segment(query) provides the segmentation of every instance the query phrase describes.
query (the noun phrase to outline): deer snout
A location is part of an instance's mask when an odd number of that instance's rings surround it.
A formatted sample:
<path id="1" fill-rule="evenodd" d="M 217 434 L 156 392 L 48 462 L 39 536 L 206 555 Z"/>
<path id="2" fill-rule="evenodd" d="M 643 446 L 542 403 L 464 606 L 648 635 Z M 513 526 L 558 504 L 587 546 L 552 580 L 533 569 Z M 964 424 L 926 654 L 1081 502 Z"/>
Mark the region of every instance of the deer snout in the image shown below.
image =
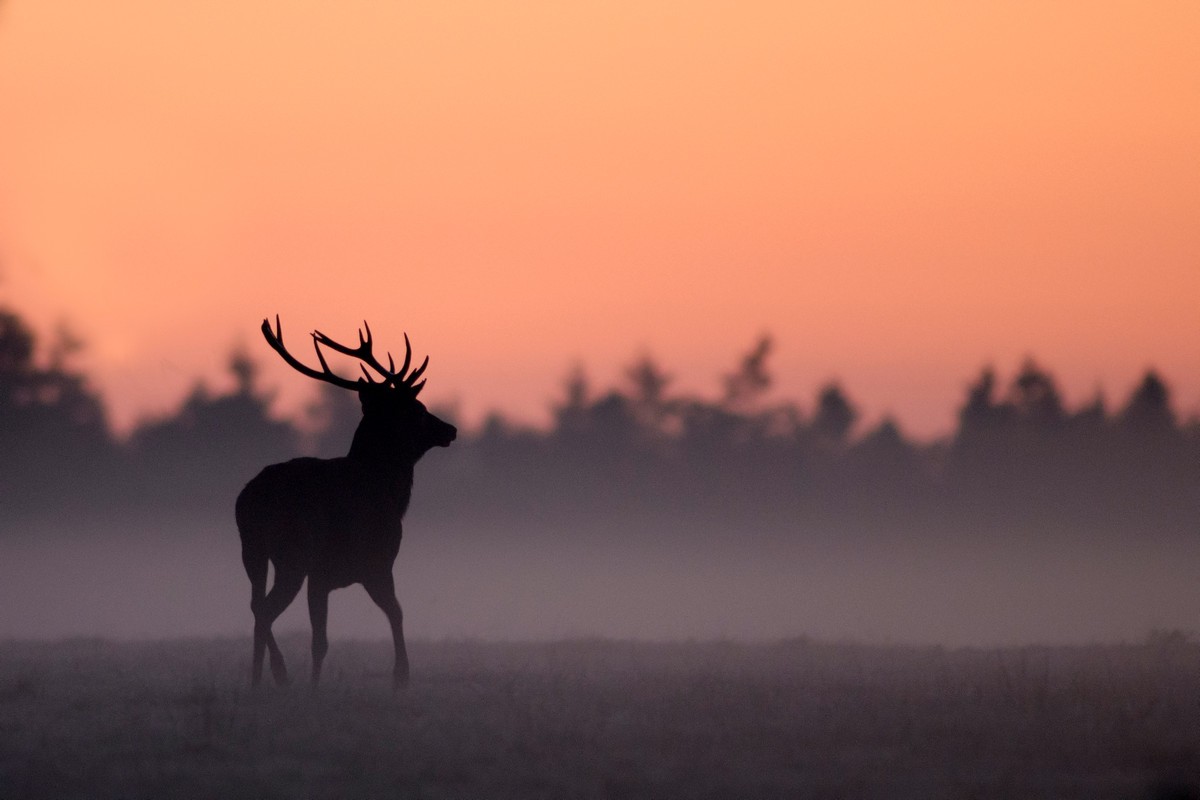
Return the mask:
<path id="1" fill-rule="evenodd" d="M 437 436 L 437 446 L 446 447 L 450 445 L 457 437 L 457 428 L 453 425 L 443 422 Z"/>

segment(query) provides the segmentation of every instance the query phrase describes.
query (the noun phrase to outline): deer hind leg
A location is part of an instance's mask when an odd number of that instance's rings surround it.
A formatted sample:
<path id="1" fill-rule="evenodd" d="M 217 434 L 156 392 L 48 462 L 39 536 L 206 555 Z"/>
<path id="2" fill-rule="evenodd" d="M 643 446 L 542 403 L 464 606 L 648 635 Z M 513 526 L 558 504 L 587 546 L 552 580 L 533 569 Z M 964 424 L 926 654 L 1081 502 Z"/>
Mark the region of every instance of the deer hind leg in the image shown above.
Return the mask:
<path id="1" fill-rule="evenodd" d="M 403 617 L 400 605 L 395 595 L 393 576 L 389 573 L 376 579 L 363 582 L 364 587 L 373 602 L 383 610 L 389 621 L 393 636 L 395 656 L 393 674 L 393 689 L 399 689 L 407 686 L 409 678 L 409 666 L 403 632 Z"/>
<path id="2" fill-rule="evenodd" d="M 254 687 L 260 684 L 266 648 L 266 638 L 261 632 L 257 621 L 266 593 L 268 562 L 267 556 L 243 547 L 243 560 L 251 585 L 251 601 L 250 606 L 255 619 L 251 676 L 251 683 Z"/>
<path id="3" fill-rule="evenodd" d="M 256 685 L 261 679 L 263 646 L 269 651 L 271 671 L 277 684 L 285 685 L 289 682 L 282 654 L 272 634 L 271 626 L 297 595 L 304 581 L 304 571 L 276 567 L 275 582 L 268 594 L 256 603 L 251 603 L 255 618 L 255 657 L 252 683 Z"/>
<path id="4" fill-rule="evenodd" d="M 328 650 L 327 629 L 328 603 L 329 589 L 315 582 L 310 575 L 308 587 L 308 601 L 309 613 L 312 630 L 312 683 L 314 690 L 319 682 L 323 660 Z"/>

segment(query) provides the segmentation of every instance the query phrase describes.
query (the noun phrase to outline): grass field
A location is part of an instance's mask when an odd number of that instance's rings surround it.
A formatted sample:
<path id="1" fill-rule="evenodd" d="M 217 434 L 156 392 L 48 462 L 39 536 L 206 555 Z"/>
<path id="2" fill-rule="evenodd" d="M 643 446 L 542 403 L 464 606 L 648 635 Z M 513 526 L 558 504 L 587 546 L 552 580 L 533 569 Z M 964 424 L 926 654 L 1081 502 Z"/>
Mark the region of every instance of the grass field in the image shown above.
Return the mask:
<path id="1" fill-rule="evenodd" d="M 232 639 L 120 643 L 98 640 L 0 643 L 0 798 L 141 797 L 304 798 L 761 798 L 1193 798 L 1200 773 L 1200 649 L 1176 635 L 1159 634 L 1143 645 L 988 650 L 857 646 L 795 640 L 773 644 L 570 641 L 548 643 L 413 642 L 413 684 L 398 696 L 390 691 L 390 643 L 333 641 L 320 693 L 312 694 L 303 676 L 291 688 L 247 688 L 249 641 Z M 294 675 L 305 676 L 308 639 L 297 635 L 280 640 Z"/>

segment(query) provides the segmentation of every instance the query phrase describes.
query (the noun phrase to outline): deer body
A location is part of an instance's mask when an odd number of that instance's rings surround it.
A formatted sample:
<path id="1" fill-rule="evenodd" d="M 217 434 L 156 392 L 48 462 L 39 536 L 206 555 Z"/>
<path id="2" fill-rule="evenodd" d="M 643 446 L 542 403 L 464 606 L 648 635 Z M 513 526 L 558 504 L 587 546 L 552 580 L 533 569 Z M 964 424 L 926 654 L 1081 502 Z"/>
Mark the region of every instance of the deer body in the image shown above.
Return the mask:
<path id="1" fill-rule="evenodd" d="M 383 367 L 370 353 L 370 331 L 353 350 L 314 333 L 314 343 L 357 357 L 387 378 L 381 383 L 370 380 L 351 382 L 331 374 L 317 345 L 323 373 L 305 367 L 284 351 L 278 326 L 273 333 L 265 320 L 262 328 L 269 343 L 303 374 L 358 391 L 364 412 L 348 456 L 333 459 L 299 458 L 266 467 L 239 493 L 235 510 L 242 546 L 242 559 L 251 583 L 251 607 L 255 620 L 251 684 L 260 683 L 265 653 L 269 653 L 272 672 L 277 683 L 287 683 L 287 671 L 270 627 L 308 580 L 308 601 L 312 630 L 312 680 L 316 685 L 328 646 L 326 632 L 328 593 L 359 582 L 388 618 L 392 631 L 395 651 L 394 682 L 398 688 L 408 681 L 408 664 L 402 629 L 402 613 L 395 594 L 392 570 L 402 538 L 402 520 L 411 498 L 415 463 L 432 447 L 447 447 L 456 437 L 456 428 L 433 415 L 415 398 L 423 383 L 415 384 L 428 361 L 409 375 L 407 371 L 411 350 L 399 372 Z M 270 592 L 266 590 L 268 563 L 274 567 L 275 577 Z"/>
<path id="2" fill-rule="evenodd" d="M 236 511 L 245 551 L 250 557 L 266 556 L 278 570 L 300 570 L 311 579 L 339 589 L 366 580 L 381 569 L 390 572 L 398 551 L 402 534 L 402 520 L 412 482 L 402 492 L 395 481 L 381 480 L 374 472 L 349 458 L 328 459 L 302 458 L 266 467 L 239 495 Z"/>

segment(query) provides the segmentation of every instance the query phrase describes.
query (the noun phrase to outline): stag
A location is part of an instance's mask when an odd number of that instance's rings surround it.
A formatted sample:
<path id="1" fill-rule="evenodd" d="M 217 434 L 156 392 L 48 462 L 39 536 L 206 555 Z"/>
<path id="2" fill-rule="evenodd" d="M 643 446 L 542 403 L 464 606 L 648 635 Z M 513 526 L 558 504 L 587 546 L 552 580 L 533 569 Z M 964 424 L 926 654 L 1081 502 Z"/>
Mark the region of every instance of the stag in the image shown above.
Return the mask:
<path id="1" fill-rule="evenodd" d="M 429 412 L 417 397 L 426 382 L 420 379 L 428 365 L 428 357 L 411 373 L 412 349 L 405 333 L 405 357 L 398 371 L 389 352 L 386 368 L 373 354 L 370 327 L 364 322 L 357 347 L 344 346 L 315 330 L 311 335 L 321 370 L 306 366 L 285 349 L 278 315 L 273 329 L 265 318 L 261 328 L 268 344 L 295 370 L 311 378 L 357 392 L 363 413 L 347 456 L 331 459 L 299 458 L 266 467 L 246 485 L 236 500 L 236 519 L 241 539 L 243 563 L 250 581 L 254 628 L 251 684 L 261 683 L 264 654 L 269 651 L 271 671 L 277 684 L 286 684 L 289 676 L 271 626 L 293 600 L 307 577 L 307 598 L 312 631 L 312 682 L 315 689 L 328 648 L 326 629 L 329 592 L 359 583 L 388 618 L 394 642 L 393 687 L 407 685 L 409 668 L 403 633 L 401 608 L 396 596 L 392 571 L 402 537 L 402 519 L 410 501 L 415 464 L 430 448 L 447 446 L 456 439 L 457 429 Z M 364 376 L 350 381 L 331 372 L 322 348 L 357 359 Z M 274 583 L 267 592 L 268 564 L 274 567 Z"/>

